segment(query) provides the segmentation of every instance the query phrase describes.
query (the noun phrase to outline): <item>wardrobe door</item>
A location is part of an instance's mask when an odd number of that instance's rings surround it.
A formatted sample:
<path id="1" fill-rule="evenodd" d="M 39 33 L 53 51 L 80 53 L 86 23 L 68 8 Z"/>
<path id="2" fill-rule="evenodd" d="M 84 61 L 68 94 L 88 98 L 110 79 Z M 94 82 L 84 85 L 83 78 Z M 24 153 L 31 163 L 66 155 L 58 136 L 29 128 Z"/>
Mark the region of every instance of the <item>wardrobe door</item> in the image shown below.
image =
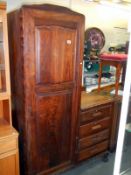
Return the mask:
<path id="1" fill-rule="evenodd" d="M 36 127 L 36 134 L 39 139 L 37 142 L 37 152 L 39 156 L 38 164 L 39 168 L 39 170 L 43 169 L 44 164 L 45 168 L 49 168 L 65 163 L 69 163 L 68 161 L 72 160 L 71 159 L 71 131 L 72 121 L 71 116 L 72 108 L 71 110 L 72 104 L 72 93 L 70 92 L 62 92 L 59 94 L 52 94 L 45 96 L 37 96 L 37 102 Z"/>
<path id="2" fill-rule="evenodd" d="M 35 95 L 36 99 L 36 122 L 37 126 L 36 130 L 36 134 L 39 139 L 38 144 L 39 161 L 39 165 L 40 169 L 43 168 L 43 162 L 48 167 L 52 167 L 71 160 L 71 138 L 72 116 L 73 118 L 72 112 L 73 92 L 75 72 L 74 73 L 75 61 L 75 53 L 76 35 L 76 31 L 64 27 L 54 26 L 44 26 L 36 28 L 35 33 L 35 39 L 37 47 L 36 52 L 36 85 L 35 83 L 36 91 Z"/>
<path id="3" fill-rule="evenodd" d="M 27 55 L 32 50 L 29 57 L 30 61 L 28 67 L 28 78 L 30 90 L 30 96 L 28 100 L 29 102 L 31 99 L 32 111 L 31 110 L 32 117 L 28 117 L 28 139 L 29 145 L 31 152 L 31 157 L 32 163 L 29 165 L 33 167 L 37 166 L 37 170 L 38 172 L 52 168 L 61 165 L 59 166 L 70 164 L 72 159 L 73 151 L 73 145 L 75 140 L 74 135 L 75 130 L 77 98 L 76 97 L 76 72 L 78 65 L 76 57 L 77 33 L 76 25 L 70 27 L 71 22 L 65 21 L 64 23 L 64 18 L 59 16 L 59 21 L 52 16 L 50 20 L 48 15 L 41 15 L 37 17 L 38 13 L 36 13 L 34 18 L 32 17 L 35 13 L 31 12 L 33 14 L 30 18 L 28 26 L 31 26 L 27 28 L 26 27 L 24 32 L 30 33 L 30 36 L 27 36 L 26 42 L 30 42 L 24 51 L 28 51 Z"/>

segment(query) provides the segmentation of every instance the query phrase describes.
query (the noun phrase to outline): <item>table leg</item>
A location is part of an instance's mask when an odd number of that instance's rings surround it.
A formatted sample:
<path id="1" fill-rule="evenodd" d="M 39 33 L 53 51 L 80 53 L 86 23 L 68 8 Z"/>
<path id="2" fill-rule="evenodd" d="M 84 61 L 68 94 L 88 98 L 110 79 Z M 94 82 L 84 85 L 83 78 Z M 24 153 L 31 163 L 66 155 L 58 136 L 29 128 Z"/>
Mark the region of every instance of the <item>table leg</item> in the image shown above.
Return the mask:
<path id="1" fill-rule="evenodd" d="M 124 88 L 125 77 L 126 69 L 126 63 L 123 64 L 122 79 L 122 87 Z"/>
<path id="2" fill-rule="evenodd" d="M 102 62 L 100 62 L 99 65 L 99 71 L 98 84 L 98 92 L 100 92 L 101 79 L 102 75 Z"/>
<path id="3" fill-rule="evenodd" d="M 117 96 L 118 95 L 119 83 L 121 71 L 122 66 L 120 65 L 122 64 L 118 64 L 116 68 L 116 77 L 115 90 L 115 95 Z"/>

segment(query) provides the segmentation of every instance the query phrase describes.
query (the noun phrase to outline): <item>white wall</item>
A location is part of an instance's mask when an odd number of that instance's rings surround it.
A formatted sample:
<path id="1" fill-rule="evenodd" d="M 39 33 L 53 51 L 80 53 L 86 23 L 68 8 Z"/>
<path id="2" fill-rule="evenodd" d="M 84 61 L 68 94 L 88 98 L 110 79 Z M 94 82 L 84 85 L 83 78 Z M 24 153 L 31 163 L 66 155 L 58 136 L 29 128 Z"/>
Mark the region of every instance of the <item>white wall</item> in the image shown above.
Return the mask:
<path id="1" fill-rule="evenodd" d="M 18 8 L 23 4 L 50 3 L 65 6 L 70 8 L 85 15 L 86 20 L 85 23 L 85 29 L 92 27 L 97 27 L 101 29 L 105 35 L 106 41 L 105 45 L 104 50 L 107 50 L 108 47 L 113 44 L 121 44 L 125 43 L 128 39 L 129 36 L 126 31 L 128 20 L 129 12 L 125 10 L 119 9 L 113 7 L 97 4 L 99 3 L 87 3 L 83 1 L 85 0 L 7 0 L 7 8 L 8 12 L 13 10 L 14 9 Z"/>
<path id="2" fill-rule="evenodd" d="M 26 3 L 27 4 L 31 4 L 32 3 L 36 4 L 37 2 L 37 4 L 42 3 L 47 3 L 60 5 L 64 6 L 69 7 L 70 1 L 71 0 L 22 0 L 24 4 Z"/>
<path id="3" fill-rule="evenodd" d="M 108 47 L 113 44 L 121 44 L 125 43 L 128 39 L 129 38 L 129 34 L 127 33 L 127 29 L 129 12 L 123 9 L 119 9 L 115 8 L 112 6 L 101 5 L 97 3 L 85 3 L 84 0 L 72 0 L 72 9 L 79 12 L 83 13 L 85 15 L 86 19 L 85 25 L 85 29 L 92 27 L 96 27 L 100 28 L 103 32 L 105 36 L 106 40 L 105 46 L 103 50 L 107 50 Z"/>
<path id="4" fill-rule="evenodd" d="M 7 11 L 11 11 L 20 7 L 22 3 L 23 0 L 6 0 L 7 4 Z"/>
<path id="5" fill-rule="evenodd" d="M 70 0 L 6 0 L 7 2 L 7 10 L 8 12 L 18 8 L 23 4 L 39 4 L 46 3 L 55 4 L 68 7 L 70 6 Z"/>

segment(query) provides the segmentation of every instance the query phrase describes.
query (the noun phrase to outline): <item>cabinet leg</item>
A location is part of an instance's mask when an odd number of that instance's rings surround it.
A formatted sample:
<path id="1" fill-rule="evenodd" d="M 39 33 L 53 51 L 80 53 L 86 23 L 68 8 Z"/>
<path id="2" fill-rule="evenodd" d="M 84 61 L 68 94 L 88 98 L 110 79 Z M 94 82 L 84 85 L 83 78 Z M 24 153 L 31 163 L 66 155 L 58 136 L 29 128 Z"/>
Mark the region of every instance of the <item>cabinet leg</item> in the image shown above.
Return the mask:
<path id="1" fill-rule="evenodd" d="M 108 152 L 104 153 L 104 155 L 102 157 L 102 161 L 104 162 L 108 162 L 109 160 L 109 152 Z"/>

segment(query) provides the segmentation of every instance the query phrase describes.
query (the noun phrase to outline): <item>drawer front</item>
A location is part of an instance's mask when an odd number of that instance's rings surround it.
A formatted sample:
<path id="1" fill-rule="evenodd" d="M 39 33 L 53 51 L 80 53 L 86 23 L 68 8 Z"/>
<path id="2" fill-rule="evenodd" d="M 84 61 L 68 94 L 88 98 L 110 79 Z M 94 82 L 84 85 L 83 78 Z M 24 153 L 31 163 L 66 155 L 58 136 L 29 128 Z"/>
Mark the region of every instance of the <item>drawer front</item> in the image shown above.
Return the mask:
<path id="1" fill-rule="evenodd" d="M 85 138 L 79 140 L 79 150 L 81 150 L 93 145 L 108 139 L 109 137 L 109 129 L 107 129 L 105 130 L 100 132 L 96 134 L 94 134 Z"/>
<path id="2" fill-rule="evenodd" d="M 2 154 L 12 150 L 17 149 L 17 139 L 10 139 L 12 140 L 6 139 L 4 139 L 0 141 L 0 154 Z"/>
<path id="3" fill-rule="evenodd" d="M 105 117 L 111 116 L 112 110 L 112 105 L 110 104 L 106 105 L 104 105 L 97 107 L 93 107 L 93 108 L 88 110 L 84 112 L 81 112 L 80 115 L 80 119 L 81 123 L 86 123 L 97 119 L 101 119 Z"/>
<path id="4" fill-rule="evenodd" d="M 110 127 L 111 119 L 112 118 L 109 117 L 105 118 L 101 120 L 99 120 L 95 122 L 91 122 L 88 124 L 80 126 L 80 133 L 79 134 L 80 138 L 82 138 L 92 134 L 98 132 L 102 130 Z"/>
<path id="5" fill-rule="evenodd" d="M 109 142 L 108 141 L 104 141 L 104 142 L 98 144 L 94 146 L 88 148 L 84 150 L 79 152 L 78 157 L 79 162 L 81 160 L 82 160 L 86 159 L 95 155 L 99 153 L 107 150 L 108 148 Z"/>

